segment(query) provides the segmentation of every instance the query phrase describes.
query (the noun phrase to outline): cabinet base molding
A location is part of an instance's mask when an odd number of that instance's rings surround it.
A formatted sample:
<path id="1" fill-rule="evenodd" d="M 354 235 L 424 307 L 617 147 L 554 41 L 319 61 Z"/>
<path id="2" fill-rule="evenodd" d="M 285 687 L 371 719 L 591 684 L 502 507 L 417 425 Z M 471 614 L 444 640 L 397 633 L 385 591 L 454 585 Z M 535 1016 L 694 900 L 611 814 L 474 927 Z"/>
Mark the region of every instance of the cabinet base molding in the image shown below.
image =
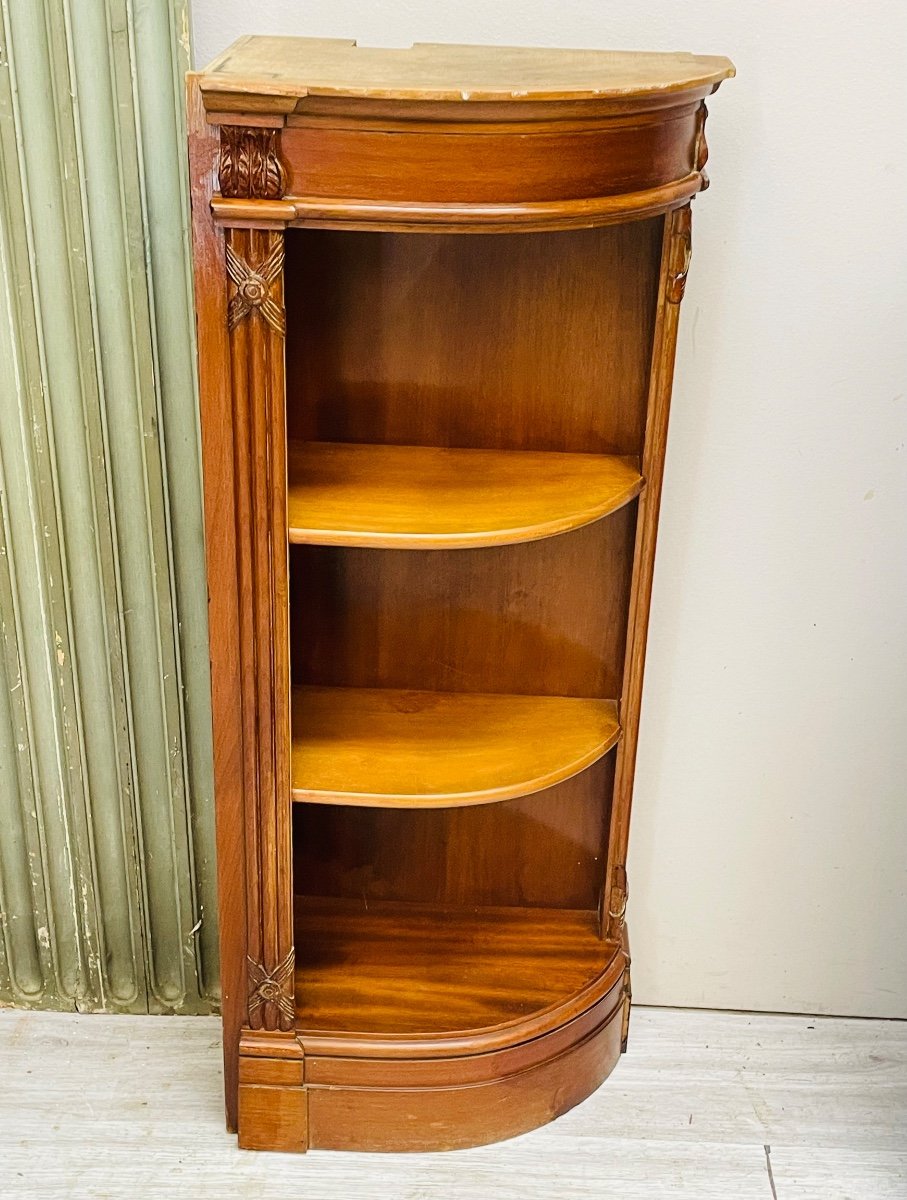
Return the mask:
<path id="1" fill-rule="evenodd" d="M 558 1025 L 555 1013 L 547 1014 L 546 1033 L 530 1036 L 540 1014 L 498 1029 L 456 1039 L 388 1037 L 382 1044 L 374 1038 L 301 1031 L 278 1048 L 274 1040 L 244 1036 L 239 1075 L 239 1147 L 300 1152 L 310 1148 L 367 1152 L 421 1152 L 459 1149 L 500 1141 L 546 1124 L 587 1098 L 607 1077 L 620 1058 L 628 997 L 625 957 L 619 952 L 586 992 L 587 1008 Z M 575 1011 L 575 996 L 560 1005 L 565 1014 Z M 288 1057 L 270 1057 L 280 1048 Z"/>
<path id="2" fill-rule="evenodd" d="M 238 1144 L 241 1149 L 254 1150 L 271 1150 L 289 1152 L 303 1152 L 309 1147 L 308 1120 L 308 1092 L 305 1087 L 288 1085 L 282 1086 L 265 1085 L 240 1082 L 238 1093 Z"/>

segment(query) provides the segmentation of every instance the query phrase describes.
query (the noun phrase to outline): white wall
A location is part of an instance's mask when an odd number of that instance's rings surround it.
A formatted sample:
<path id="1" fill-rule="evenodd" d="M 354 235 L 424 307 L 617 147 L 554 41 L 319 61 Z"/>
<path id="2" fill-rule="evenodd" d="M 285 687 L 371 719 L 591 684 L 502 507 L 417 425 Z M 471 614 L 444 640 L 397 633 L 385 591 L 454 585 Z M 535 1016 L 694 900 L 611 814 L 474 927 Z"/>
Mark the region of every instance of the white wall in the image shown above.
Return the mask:
<path id="1" fill-rule="evenodd" d="M 382 46 L 434 40 L 713 52 L 731 55 L 740 73 L 713 98 L 708 129 L 713 189 L 695 202 L 693 266 L 684 307 L 656 581 L 630 865 L 635 998 L 647 1003 L 907 1017 L 907 218 L 904 83 L 907 7 L 899 0 L 763 0 L 759 5 L 700 0 L 608 4 L 598 0 L 460 0 L 455 4 L 393 0 L 194 0 L 196 60 L 202 64 L 243 32 L 352 37 Z"/>

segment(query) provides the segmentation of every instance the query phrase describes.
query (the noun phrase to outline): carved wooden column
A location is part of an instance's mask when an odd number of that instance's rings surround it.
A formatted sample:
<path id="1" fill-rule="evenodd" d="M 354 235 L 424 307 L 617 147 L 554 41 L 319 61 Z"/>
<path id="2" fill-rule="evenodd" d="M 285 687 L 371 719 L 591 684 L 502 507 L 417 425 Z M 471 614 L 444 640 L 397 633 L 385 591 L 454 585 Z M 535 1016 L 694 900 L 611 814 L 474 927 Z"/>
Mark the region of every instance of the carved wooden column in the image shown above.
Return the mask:
<path id="1" fill-rule="evenodd" d="M 683 298 L 691 250 L 691 209 L 689 203 L 666 214 L 662 252 L 659 303 L 653 348 L 642 471 L 645 485 L 639 501 L 630 612 L 620 712 L 623 734 L 618 747 L 602 923 L 608 938 L 623 943 L 625 958 L 625 1005 L 622 1044 L 626 1045 L 630 1007 L 630 959 L 625 917 L 629 893 L 626 866 L 630 811 L 636 758 L 650 599 L 653 579 L 654 555 L 661 495 L 680 304 Z M 702 105 L 697 126 L 696 158 L 699 169 L 704 168 L 706 153 L 704 133 L 705 109 Z"/>
<path id="2" fill-rule="evenodd" d="M 232 417 L 241 698 L 244 845 L 245 849 L 247 1005 L 239 1057 L 238 1127 L 240 1146 L 257 1149 L 265 1145 L 297 1150 L 305 1148 L 306 1126 L 301 1051 L 295 1039 L 293 908 L 290 787 L 290 699 L 285 387 L 284 368 L 285 316 L 283 297 L 284 231 L 267 221 L 257 228 L 250 221 L 245 228 L 226 227 L 224 253 Z M 265 201 L 279 199 L 285 186 L 275 129 L 222 126 L 218 177 L 222 197 Z"/>
<path id="3" fill-rule="evenodd" d="M 294 1025 L 290 804 L 288 585 L 286 518 L 286 446 L 284 364 L 285 320 L 283 302 L 284 235 L 280 229 L 226 228 L 225 255 L 234 440 L 237 570 L 241 662 L 247 926 L 248 1026 L 251 1030 L 292 1032 Z M 283 172 L 277 155 L 275 130 L 222 127 L 219 176 L 223 196 L 273 200 L 282 192 Z"/>
<path id="4" fill-rule="evenodd" d="M 288 584 L 285 502 L 284 319 L 282 299 L 283 233 L 270 231 L 229 229 L 226 234 L 225 257 L 230 286 L 228 317 L 234 420 L 234 464 L 236 473 L 238 577 L 241 659 L 247 865 L 247 947 L 249 982 L 248 1024 L 251 1029 L 292 1030 L 294 1017 L 290 839 Z"/>

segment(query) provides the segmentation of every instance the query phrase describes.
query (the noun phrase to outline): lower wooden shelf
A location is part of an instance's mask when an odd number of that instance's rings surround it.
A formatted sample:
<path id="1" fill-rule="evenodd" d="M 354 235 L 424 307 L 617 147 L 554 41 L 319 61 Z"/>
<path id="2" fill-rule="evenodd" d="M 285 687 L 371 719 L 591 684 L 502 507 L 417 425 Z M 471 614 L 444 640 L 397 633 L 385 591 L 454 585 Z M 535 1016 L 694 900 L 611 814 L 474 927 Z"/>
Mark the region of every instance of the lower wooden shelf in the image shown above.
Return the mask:
<path id="1" fill-rule="evenodd" d="M 422 905 L 354 902 L 296 897 L 296 1034 L 305 1063 L 305 1101 L 289 1089 L 282 1096 L 287 1111 L 303 1108 L 307 1141 L 312 1148 L 370 1151 L 437 1151 L 478 1145 L 510 1137 L 550 1121 L 592 1093 L 619 1060 L 627 990 L 625 946 L 599 940 L 594 912 L 519 908 L 448 909 Z"/>
<path id="2" fill-rule="evenodd" d="M 347 688 L 303 687 L 293 690 L 292 799 L 305 802 L 394 807 L 451 807 L 511 799 L 536 792 L 569 778 L 602 757 L 618 740 L 620 730 L 614 701 L 582 698 Z"/>
<path id="3" fill-rule="evenodd" d="M 445 908 L 425 904 L 383 903 L 376 906 L 359 901 L 297 897 L 295 935 L 297 951 L 295 984 L 298 1031 L 411 1036 L 475 1032 L 541 1014 L 583 992 L 614 957 L 618 948 L 599 939 L 596 913 L 586 911 L 527 908 Z"/>

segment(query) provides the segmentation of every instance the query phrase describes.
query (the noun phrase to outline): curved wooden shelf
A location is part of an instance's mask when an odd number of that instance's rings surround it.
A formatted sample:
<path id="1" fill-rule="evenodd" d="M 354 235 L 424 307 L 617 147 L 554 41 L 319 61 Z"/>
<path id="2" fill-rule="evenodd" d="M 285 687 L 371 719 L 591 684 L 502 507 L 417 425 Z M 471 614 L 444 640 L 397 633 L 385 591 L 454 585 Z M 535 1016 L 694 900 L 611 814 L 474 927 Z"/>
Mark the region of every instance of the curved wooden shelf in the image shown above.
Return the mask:
<path id="1" fill-rule="evenodd" d="M 332 1039 L 328 1050 L 334 1054 L 355 1051 L 397 1057 L 400 1044 L 429 1057 L 456 1056 L 465 1052 L 484 1053 L 550 1032 L 600 998 L 601 992 L 588 990 L 610 968 L 609 975 L 618 976 L 624 963 L 613 961 L 621 948 L 600 938 L 596 912 L 581 910 L 483 906 L 482 910 L 402 902 L 369 903 L 333 898 L 298 896 L 294 899 L 297 942 L 308 949 L 295 968 L 297 1028 L 306 1035 Z M 572 1003 L 568 1017 L 560 1011 Z"/>
<path id="2" fill-rule="evenodd" d="M 639 493 L 642 483 L 636 459 L 605 455 L 303 442 L 296 442 L 289 448 L 288 524 L 291 543 L 408 549 L 457 549 L 523 542 L 548 537 L 591 523 L 626 504 Z"/>
<path id="3" fill-rule="evenodd" d="M 620 736 L 616 704 L 611 700 L 378 689 L 303 687 L 293 691 L 292 799 L 312 803 L 391 807 L 452 807 L 508 800 L 540 791 L 578 773 L 612 749 Z"/>
<path id="4" fill-rule="evenodd" d="M 461 908 L 424 904 L 350 901 L 308 896 L 295 898 L 296 945 L 295 998 L 297 1038 L 306 1059 L 307 1109 L 314 1143 L 324 1148 L 356 1150 L 438 1150 L 482 1144 L 537 1127 L 592 1093 L 620 1057 L 627 957 L 623 946 L 600 938 L 596 911 L 541 908 Z"/>

